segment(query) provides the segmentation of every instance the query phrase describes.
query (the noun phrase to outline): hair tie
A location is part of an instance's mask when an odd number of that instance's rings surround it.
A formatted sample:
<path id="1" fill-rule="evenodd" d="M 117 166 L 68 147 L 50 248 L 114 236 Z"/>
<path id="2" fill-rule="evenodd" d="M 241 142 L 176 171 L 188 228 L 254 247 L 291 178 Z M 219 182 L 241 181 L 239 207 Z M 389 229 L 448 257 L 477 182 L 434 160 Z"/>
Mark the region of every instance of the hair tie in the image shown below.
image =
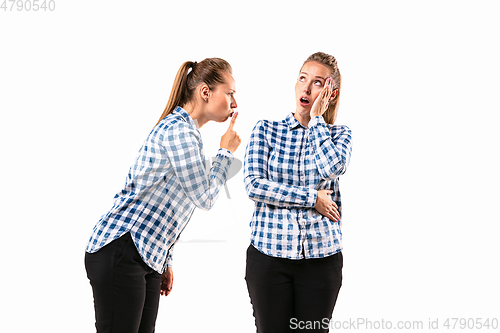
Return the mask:
<path id="1" fill-rule="evenodd" d="M 188 67 L 187 75 L 191 74 L 194 70 L 195 66 L 197 63 L 196 61 L 191 63 L 189 69 Z"/>

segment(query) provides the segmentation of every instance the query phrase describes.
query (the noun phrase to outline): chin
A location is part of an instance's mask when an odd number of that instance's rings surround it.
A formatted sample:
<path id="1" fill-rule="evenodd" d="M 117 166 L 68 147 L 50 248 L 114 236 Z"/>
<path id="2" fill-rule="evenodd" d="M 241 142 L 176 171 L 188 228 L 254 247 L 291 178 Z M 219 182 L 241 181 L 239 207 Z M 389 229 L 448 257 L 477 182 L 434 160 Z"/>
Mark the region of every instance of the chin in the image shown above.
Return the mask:
<path id="1" fill-rule="evenodd" d="M 310 108 L 303 107 L 299 105 L 296 109 L 296 112 L 302 115 L 310 114 Z"/>
<path id="2" fill-rule="evenodd" d="M 220 123 L 226 122 L 229 118 L 229 115 L 223 118 L 221 118 L 217 120 L 216 121 Z"/>

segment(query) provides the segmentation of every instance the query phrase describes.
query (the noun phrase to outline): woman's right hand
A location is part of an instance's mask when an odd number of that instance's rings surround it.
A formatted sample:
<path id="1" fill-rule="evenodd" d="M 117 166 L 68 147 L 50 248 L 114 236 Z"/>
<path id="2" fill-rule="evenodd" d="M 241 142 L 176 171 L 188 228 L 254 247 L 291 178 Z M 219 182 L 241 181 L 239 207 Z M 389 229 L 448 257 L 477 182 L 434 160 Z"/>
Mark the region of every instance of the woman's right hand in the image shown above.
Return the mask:
<path id="1" fill-rule="evenodd" d="M 172 289 L 173 283 L 173 271 L 171 267 L 167 267 L 167 269 L 161 276 L 161 280 L 160 291 L 161 295 L 168 296 L 170 293 Z"/>
<path id="2" fill-rule="evenodd" d="M 336 203 L 332 200 L 330 196 L 333 192 L 332 190 L 317 190 L 317 196 L 316 203 L 314 208 L 322 215 L 326 217 L 335 222 L 338 222 L 340 218 L 340 214 L 338 212 L 338 207 Z"/>
<path id="3" fill-rule="evenodd" d="M 224 148 L 228 150 L 232 153 L 234 153 L 239 146 L 241 142 L 241 139 L 233 128 L 238 114 L 238 112 L 235 112 L 230 122 L 229 127 L 225 134 L 221 137 L 220 146 L 220 148 Z"/>

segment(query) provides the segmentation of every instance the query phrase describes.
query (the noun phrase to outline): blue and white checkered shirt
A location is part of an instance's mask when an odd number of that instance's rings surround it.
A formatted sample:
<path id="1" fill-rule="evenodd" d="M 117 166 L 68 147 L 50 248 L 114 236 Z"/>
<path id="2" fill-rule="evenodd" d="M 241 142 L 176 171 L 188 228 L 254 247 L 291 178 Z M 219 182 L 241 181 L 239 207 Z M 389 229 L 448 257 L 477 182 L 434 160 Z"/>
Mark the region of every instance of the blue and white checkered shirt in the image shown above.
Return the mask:
<path id="1" fill-rule="evenodd" d="M 334 222 L 318 213 L 314 208 L 318 190 L 327 189 L 333 190 L 332 199 L 338 206 L 341 215 L 341 201 L 338 177 L 344 173 L 349 163 L 351 152 L 351 130 L 346 126 L 325 124 L 323 117 L 313 117 L 306 128 L 295 119 L 293 114 L 289 114 L 284 121 L 275 121 L 262 120 L 257 123 L 252 132 L 246 151 L 244 165 L 244 181 L 249 198 L 255 202 L 254 213 L 250 224 L 251 230 L 251 244 L 261 252 L 270 256 L 295 259 L 328 257 L 342 250 L 341 231 L 341 222 Z"/>
<path id="2" fill-rule="evenodd" d="M 220 149 L 211 167 L 210 171 L 206 170 L 202 139 L 194 121 L 184 109 L 177 107 L 173 113 L 162 119 L 152 131 L 140 149 L 134 165 L 130 169 L 123 189 L 115 195 L 113 207 L 107 214 L 103 215 L 94 228 L 86 252 L 93 253 L 125 233 L 130 232 L 138 251 L 145 263 L 158 272 L 163 273 L 167 267 L 172 265 L 173 246 L 187 223 L 196 207 L 206 210 L 210 209 L 217 199 L 220 189 L 225 183 L 228 171 L 233 159 L 232 153 L 225 149 Z"/>

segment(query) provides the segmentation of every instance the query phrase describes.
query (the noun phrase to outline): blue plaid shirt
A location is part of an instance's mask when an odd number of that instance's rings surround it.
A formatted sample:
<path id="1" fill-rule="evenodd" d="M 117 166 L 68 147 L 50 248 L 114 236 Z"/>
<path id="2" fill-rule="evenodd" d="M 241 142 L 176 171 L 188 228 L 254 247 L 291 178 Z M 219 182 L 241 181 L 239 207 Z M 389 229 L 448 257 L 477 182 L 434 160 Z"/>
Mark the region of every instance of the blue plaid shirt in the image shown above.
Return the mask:
<path id="1" fill-rule="evenodd" d="M 86 250 L 88 253 L 93 253 L 125 233 L 130 232 L 139 253 L 146 264 L 158 272 L 163 273 L 167 267 L 172 265 L 173 246 L 187 223 L 196 207 L 206 210 L 210 209 L 217 199 L 220 189 L 224 185 L 233 157 L 232 153 L 225 149 L 220 149 L 211 167 L 210 171 L 206 170 L 202 139 L 194 121 L 184 109 L 177 107 L 174 112 L 163 119 L 152 131 L 139 151 L 135 163 L 130 169 L 123 189 L 115 195 L 113 206 L 109 212 L 102 216 L 94 228 Z"/>
<path id="2" fill-rule="evenodd" d="M 251 230 L 251 244 L 261 252 L 270 256 L 295 259 L 328 257 L 342 250 L 341 231 L 341 222 L 334 222 L 318 213 L 314 208 L 318 190 L 327 189 L 333 190 L 332 199 L 338 206 L 341 215 L 341 198 L 339 190 L 339 176 L 344 174 L 349 163 L 351 152 L 351 131 L 347 126 L 331 125 L 325 123 L 322 117 L 313 117 L 306 128 L 294 118 L 293 114 L 289 114 L 286 119 L 278 122 L 262 120 L 257 123 L 252 132 L 246 151 L 244 165 L 244 181 L 249 198 L 255 202 L 254 213 L 250 224 Z"/>

